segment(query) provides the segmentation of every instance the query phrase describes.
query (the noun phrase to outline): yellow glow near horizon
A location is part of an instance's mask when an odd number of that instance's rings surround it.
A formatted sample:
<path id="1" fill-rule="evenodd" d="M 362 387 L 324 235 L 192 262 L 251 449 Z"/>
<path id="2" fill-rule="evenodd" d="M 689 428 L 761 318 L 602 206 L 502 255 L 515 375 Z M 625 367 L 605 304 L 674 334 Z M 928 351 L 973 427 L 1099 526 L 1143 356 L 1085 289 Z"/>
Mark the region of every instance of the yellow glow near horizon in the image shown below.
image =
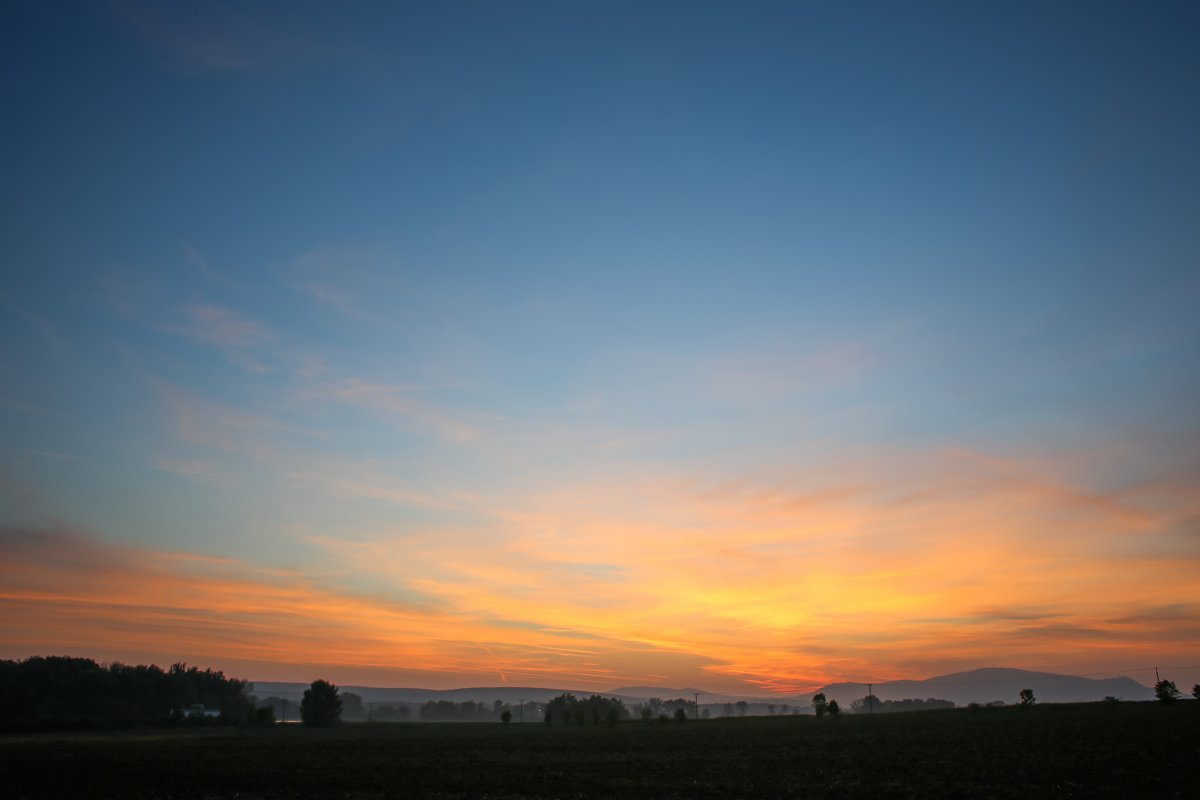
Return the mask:
<path id="1" fill-rule="evenodd" d="M 916 677 L 989 663 L 1088 670 L 1194 657 L 1194 643 L 1177 638 L 1180 618 L 1195 626 L 1200 614 L 1194 562 L 1164 530 L 1196 510 L 1192 487 L 1156 488 L 1154 506 L 1090 496 L 971 461 L 966 468 L 954 456 L 936 488 L 898 500 L 860 492 L 829 493 L 797 501 L 780 492 L 747 499 L 748 489 L 688 496 L 671 487 L 629 486 L 623 500 L 599 508 L 593 496 L 563 490 L 538 496 L 538 509 L 503 512 L 484 559 L 463 545 L 482 536 L 472 529 L 326 543 L 337 571 L 356 579 L 317 580 L 225 560 L 110 546 L 76 533 L 36 533 L 6 554 L 3 568 L 4 638 L 9 656 L 61 651 L 234 665 L 260 679 L 323 673 L 345 680 L 395 681 L 437 685 L 477 682 L 561 684 L 600 689 L 634 683 L 685 684 L 726 691 L 795 692 L 835 680 Z M 355 588 L 359 580 L 384 589 L 373 593 Z"/>

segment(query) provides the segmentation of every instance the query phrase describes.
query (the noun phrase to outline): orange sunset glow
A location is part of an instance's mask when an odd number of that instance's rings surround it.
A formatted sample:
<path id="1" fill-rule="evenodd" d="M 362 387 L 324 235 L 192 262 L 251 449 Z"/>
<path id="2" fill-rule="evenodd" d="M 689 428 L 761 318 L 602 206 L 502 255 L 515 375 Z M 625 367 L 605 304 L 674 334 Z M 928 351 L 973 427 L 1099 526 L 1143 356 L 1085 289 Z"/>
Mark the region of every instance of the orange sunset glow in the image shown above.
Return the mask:
<path id="1" fill-rule="evenodd" d="M 300 679 L 318 670 L 357 683 L 572 685 L 593 689 L 630 684 L 698 684 L 725 691 L 798 692 L 841 678 L 887 679 L 1004 662 L 1089 672 L 1137 666 L 1149 656 L 1183 664 L 1194 642 L 1178 636 L 1179 625 L 1194 616 L 1195 564 L 1169 548 L 1146 549 L 1145 541 L 1195 517 L 1200 509 L 1194 484 L 1143 484 L 1106 495 L 1090 494 L 1042 472 L 963 451 L 910 459 L 903 487 L 874 485 L 865 464 L 858 485 L 836 483 L 799 496 L 779 486 L 641 480 L 593 491 L 563 487 L 537 496 L 536 507 L 505 509 L 486 530 L 440 530 L 363 539 L 314 539 L 325 574 L 255 566 L 243 560 L 111 544 L 73 528 L 7 534 L 3 576 L 7 647 L 35 653 L 72 649 L 108 658 L 212 660 L 244 672 Z M 468 555 L 482 538 L 492 543 L 484 559 Z"/>

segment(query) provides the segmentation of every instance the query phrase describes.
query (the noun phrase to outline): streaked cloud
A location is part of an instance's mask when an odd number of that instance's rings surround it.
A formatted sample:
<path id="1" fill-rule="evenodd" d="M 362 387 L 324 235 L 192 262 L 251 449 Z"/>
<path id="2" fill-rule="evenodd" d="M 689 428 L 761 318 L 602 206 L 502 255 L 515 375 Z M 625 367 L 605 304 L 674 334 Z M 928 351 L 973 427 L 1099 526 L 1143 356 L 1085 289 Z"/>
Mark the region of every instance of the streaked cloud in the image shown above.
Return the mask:
<path id="1" fill-rule="evenodd" d="M 545 682 L 569 673 L 577 683 L 595 686 L 645 676 L 646 665 L 667 675 L 669 665 L 706 663 L 706 658 L 659 651 L 639 643 L 575 635 L 569 628 L 554 628 L 495 618 L 493 613 L 466 613 L 453 607 L 437 608 L 424 601 L 415 605 L 320 585 L 296 573 L 265 570 L 230 560 L 110 545 L 78 530 L 57 526 L 34 529 L 0 529 L 0 572 L 4 578 L 0 601 L 8 611 L 1 626 L 5 652 L 54 649 L 68 639 L 75 651 L 107 657 L 136 652 L 158 659 L 225 660 L 272 671 L 280 669 L 337 670 L 349 681 L 352 675 L 387 675 L 394 681 L 415 673 L 439 686 L 451 686 L 466 680 Z"/>
<path id="2" fill-rule="evenodd" d="M 385 417 L 416 425 L 420 429 L 454 442 L 466 443 L 477 439 L 481 432 L 463 417 L 423 400 L 422 395 L 427 391 L 420 387 L 379 383 L 353 378 L 349 378 L 337 382 L 314 386 L 304 390 L 303 398 L 332 400 L 371 410 Z"/>
<path id="3" fill-rule="evenodd" d="M 297 20 L 285 14 L 267 14 L 262 8 L 230 3 L 205 4 L 203 8 L 174 5 L 169 7 L 137 0 L 122 0 L 115 6 L 160 63 L 173 70 L 187 74 L 257 72 L 285 67 L 329 55 L 331 51 L 300 26 Z"/>
<path id="4" fill-rule="evenodd" d="M 262 373 L 271 371 L 271 367 L 261 360 L 259 350 L 275 339 L 274 334 L 260 323 L 229 309 L 208 305 L 194 305 L 183 310 L 184 321 L 172 330 L 180 334 L 217 348 L 224 352 L 232 363 L 248 371 Z"/>

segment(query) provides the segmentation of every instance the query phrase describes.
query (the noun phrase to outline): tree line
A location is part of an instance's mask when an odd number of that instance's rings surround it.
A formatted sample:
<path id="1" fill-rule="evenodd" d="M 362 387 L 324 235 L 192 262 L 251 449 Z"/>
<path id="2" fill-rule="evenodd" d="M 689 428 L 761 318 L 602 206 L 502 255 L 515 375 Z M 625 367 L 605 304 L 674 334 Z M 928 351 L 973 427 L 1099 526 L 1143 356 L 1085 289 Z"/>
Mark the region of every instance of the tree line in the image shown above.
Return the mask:
<path id="1" fill-rule="evenodd" d="M 551 699 L 545 706 L 544 721 L 549 724 L 599 725 L 603 723 L 612 725 L 629 718 L 629 713 L 621 700 L 595 695 L 585 698 L 579 698 L 569 693 Z"/>
<path id="2" fill-rule="evenodd" d="M 492 703 L 467 701 L 457 702 L 442 700 L 434 701 L 430 700 L 418 708 L 419 718 L 423 721 L 503 721 L 505 713 L 509 714 L 511 720 L 515 707 L 498 699 Z M 528 710 L 531 704 L 525 706 Z"/>
<path id="3" fill-rule="evenodd" d="M 680 721 L 701 716 L 708 718 L 711 714 L 707 708 L 701 715 L 698 705 L 695 700 L 689 700 L 682 698 L 666 700 L 656 697 L 652 697 L 635 705 L 634 709 L 640 719 L 644 721 L 649 721 L 655 719 L 661 721 L 673 719 Z"/>
<path id="4" fill-rule="evenodd" d="M 104 728 L 126 728 L 183 724 L 238 724 L 274 722 L 270 711 L 258 709 L 245 681 L 228 678 L 220 671 L 191 667 L 179 662 L 166 669 L 153 665 L 100 664 L 89 658 L 54 656 L 0 661 L 0 729 L 10 731 L 62 730 Z"/>
<path id="5" fill-rule="evenodd" d="M 271 724 L 278 718 L 290 720 L 289 701 L 271 696 L 259 704 L 246 681 L 225 677 L 224 672 L 177 663 L 166 669 L 153 665 L 131 666 L 116 662 L 104 666 L 88 658 L 39 656 L 21 660 L 0 660 L 0 732 L 218 724 Z M 291 707 L 306 725 L 323 726 L 343 721 L 407 722 L 411 710 L 402 703 L 365 704 L 358 694 L 341 692 L 333 683 L 317 679 L 305 692 L 299 708 Z M 612 725 L 631 717 L 622 700 L 596 695 L 581 698 L 566 692 L 544 704 L 528 703 L 518 707 L 519 717 L 532 720 L 539 712 L 546 723 L 564 725 Z M 428 701 L 417 709 L 421 721 L 497 721 L 507 724 L 516 717 L 513 706 L 498 700 L 493 703 Z M 709 715 L 690 700 L 651 698 L 634 706 L 642 720 L 685 720 Z M 882 713 L 911 710 L 953 708 L 953 702 L 936 698 L 885 701 L 870 695 L 850 703 L 851 713 Z M 1173 681 L 1161 680 L 1153 687 L 1159 703 L 1172 703 L 1182 695 Z M 839 715 L 839 704 L 819 693 L 811 699 L 817 717 Z M 726 716 L 745 715 L 748 705 L 743 701 L 725 706 Z M 1018 705 L 1029 708 L 1037 702 L 1031 689 L 1020 691 Z M 782 714 L 800 710 L 781 705 Z M 1200 701 L 1199 684 L 1190 693 Z"/>
<path id="6" fill-rule="evenodd" d="M 951 709 L 956 707 L 952 701 L 936 698 L 928 698 L 924 699 L 914 698 L 895 700 L 882 700 L 872 694 L 850 702 L 850 711 L 857 714 L 876 713 L 885 713 L 940 709 Z"/>

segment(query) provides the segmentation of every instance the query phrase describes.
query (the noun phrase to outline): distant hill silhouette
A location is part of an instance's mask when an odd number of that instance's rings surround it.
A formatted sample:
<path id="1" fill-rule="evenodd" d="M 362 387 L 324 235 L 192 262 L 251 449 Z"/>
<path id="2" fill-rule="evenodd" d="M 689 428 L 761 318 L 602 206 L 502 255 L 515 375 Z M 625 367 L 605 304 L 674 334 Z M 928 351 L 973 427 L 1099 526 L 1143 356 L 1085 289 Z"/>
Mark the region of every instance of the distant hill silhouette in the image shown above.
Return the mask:
<path id="1" fill-rule="evenodd" d="M 1021 689 L 1032 689 L 1039 702 L 1085 702 L 1102 700 L 1108 695 L 1124 700 L 1153 700 L 1153 690 L 1127 677 L 1098 679 L 1006 668 L 986 668 L 937 676 L 921 680 L 902 680 L 874 684 L 873 693 L 882 700 L 922 699 L 932 697 L 949 700 L 960 706 L 997 701 L 1016 703 Z M 619 698 L 630 704 L 652 697 L 691 699 L 694 692 L 699 692 L 701 706 L 746 700 L 755 705 L 751 713 L 765 713 L 766 704 L 788 704 L 808 709 L 813 694 L 782 696 L 725 695 L 696 689 L 646 686 L 621 687 L 605 691 L 591 689 L 530 687 L 473 687 L 445 690 L 410 688 L 386 688 L 345 685 L 340 689 L 360 695 L 365 702 L 421 704 L 433 700 L 492 702 L 498 699 L 515 705 L 519 700 L 545 702 L 567 691 L 582 696 L 597 694 Z M 255 681 L 252 690 L 260 698 L 272 696 L 298 701 L 308 684 Z M 867 694 L 866 683 L 835 683 L 818 690 L 844 707 Z"/>
<path id="2" fill-rule="evenodd" d="M 922 680 L 901 680 L 874 684 L 873 693 L 882 700 L 935 697 L 952 701 L 958 705 L 998 701 L 1016 703 L 1021 689 L 1031 689 L 1039 702 L 1084 702 L 1102 700 L 1108 695 L 1124 700 L 1153 700 L 1153 690 L 1127 677 L 1098 679 L 1006 668 L 985 668 L 938 676 Z M 836 699 L 843 705 L 868 694 L 864 683 L 834 683 L 821 689 L 830 700 Z"/>

